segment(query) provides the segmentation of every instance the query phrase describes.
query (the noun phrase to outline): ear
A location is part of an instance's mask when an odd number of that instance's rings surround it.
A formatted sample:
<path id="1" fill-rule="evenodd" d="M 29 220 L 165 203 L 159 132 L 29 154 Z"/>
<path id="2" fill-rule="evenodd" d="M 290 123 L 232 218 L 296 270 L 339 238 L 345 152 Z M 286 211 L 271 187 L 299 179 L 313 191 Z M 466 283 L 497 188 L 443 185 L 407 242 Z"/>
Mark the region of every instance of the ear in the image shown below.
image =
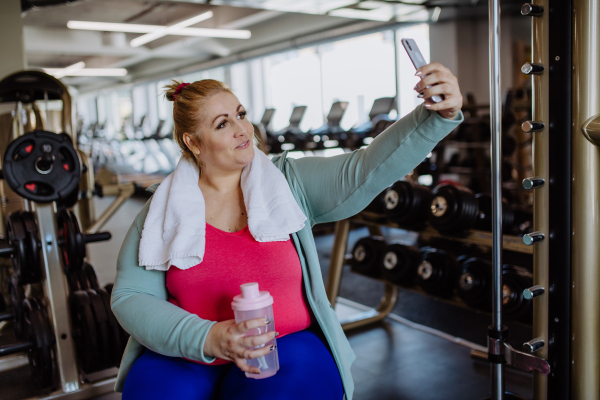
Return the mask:
<path id="1" fill-rule="evenodd" d="M 190 151 L 195 155 L 199 155 L 200 153 L 200 148 L 197 144 L 197 142 L 194 137 L 190 134 L 189 133 L 185 133 L 184 132 L 183 137 L 184 142 Z"/>

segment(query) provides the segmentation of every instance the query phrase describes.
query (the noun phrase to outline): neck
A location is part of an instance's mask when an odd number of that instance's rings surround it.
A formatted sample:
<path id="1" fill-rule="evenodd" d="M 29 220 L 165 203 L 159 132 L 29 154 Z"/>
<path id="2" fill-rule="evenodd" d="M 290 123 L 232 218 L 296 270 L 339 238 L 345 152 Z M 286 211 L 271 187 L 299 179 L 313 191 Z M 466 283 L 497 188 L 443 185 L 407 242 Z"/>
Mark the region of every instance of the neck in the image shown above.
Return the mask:
<path id="1" fill-rule="evenodd" d="M 238 191 L 240 187 L 241 176 L 242 170 L 234 171 L 208 171 L 204 168 L 199 179 L 198 183 L 202 191 L 205 192 L 209 191 L 214 193 L 223 194 L 230 193 L 234 191 Z"/>

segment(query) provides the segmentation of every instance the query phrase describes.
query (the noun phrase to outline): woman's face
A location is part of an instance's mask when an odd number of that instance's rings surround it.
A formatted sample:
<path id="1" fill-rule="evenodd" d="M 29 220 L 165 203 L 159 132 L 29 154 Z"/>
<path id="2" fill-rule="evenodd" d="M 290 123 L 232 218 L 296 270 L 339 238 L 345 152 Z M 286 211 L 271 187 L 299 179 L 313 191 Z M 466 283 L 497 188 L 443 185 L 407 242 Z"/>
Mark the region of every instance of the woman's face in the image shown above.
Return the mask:
<path id="1" fill-rule="evenodd" d="M 201 123 L 200 135 L 202 135 L 202 142 L 197 155 L 204 165 L 205 169 L 212 170 L 232 171 L 241 169 L 252 161 L 254 157 L 253 134 L 253 127 L 246 117 L 246 110 L 240 103 L 236 96 L 228 92 L 220 92 L 209 98 L 204 107 L 203 111 L 204 117 Z"/>

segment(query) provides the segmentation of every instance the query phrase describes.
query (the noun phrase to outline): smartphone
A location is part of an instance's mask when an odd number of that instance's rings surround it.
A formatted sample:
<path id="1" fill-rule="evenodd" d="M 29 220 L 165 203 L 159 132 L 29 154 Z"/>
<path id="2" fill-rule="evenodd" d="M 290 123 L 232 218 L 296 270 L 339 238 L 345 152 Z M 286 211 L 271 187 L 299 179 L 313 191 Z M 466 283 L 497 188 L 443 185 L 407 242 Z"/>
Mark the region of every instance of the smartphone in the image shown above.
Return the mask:
<path id="1" fill-rule="evenodd" d="M 406 39 L 402 38 L 401 42 L 405 49 L 416 70 L 427 64 L 415 41 L 412 39 Z M 435 95 L 430 98 L 434 103 L 438 103 L 443 101 L 443 95 Z M 432 86 L 428 86 L 425 88 L 429 88 Z"/>

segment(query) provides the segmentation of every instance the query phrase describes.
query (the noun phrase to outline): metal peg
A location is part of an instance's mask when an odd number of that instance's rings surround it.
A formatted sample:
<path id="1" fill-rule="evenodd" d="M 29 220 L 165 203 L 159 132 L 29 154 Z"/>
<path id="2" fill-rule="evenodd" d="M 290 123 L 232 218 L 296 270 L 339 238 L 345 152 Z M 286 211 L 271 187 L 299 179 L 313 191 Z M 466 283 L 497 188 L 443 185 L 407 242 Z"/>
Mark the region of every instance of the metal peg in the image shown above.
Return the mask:
<path id="1" fill-rule="evenodd" d="M 523 297 L 528 300 L 530 300 L 535 297 L 542 295 L 545 291 L 544 287 L 537 285 L 536 286 L 523 290 Z"/>
<path id="2" fill-rule="evenodd" d="M 528 16 L 539 17 L 543 15 L 544 11 L 544 10 L 543 6 L 531 4 L 529 3 L 525 3 L 521 8 L 521 14 L 524 16 Z"/>
<path id="3" fill-rule="evenodd" d="M 530 353 L 533 353 L 539 350 L 544 347 L 545 344 L 543 339 L 541 338 L 535 338 L 530 341 L 523 344 L 523 346 L 524 350 Z"/>
<path id="4" fill-rule="evenodd" d="M 543 122 L 537 121 L 530 121 L 528 120 L 523 123 L 521 127 L 523 131 L 528 133 L 531 132 L 539 132 L 545 129 L 545 125 Z"/>
<path id="5" fill-rule="evenodd" d="M 543 64 L 535 63 L 525 63 L 521 68 L 522 73 L 526 74 L 527 75 L 539 75 L 543 73 L 545 68 Z"/>
<path id="6" fill-rule="evenodd" d="M 524 188 L 529 190 L 541 187 L 544 185 L 545 181 L 543 178 L 539 177 L 528 177 L 523 180 L 522 184 Z"/>
<path id="7" fill-rule="evenodd" d="M 541 232 L 533 232 L 531 233 L 525 234 L 523 237 L 523 241 L 525 245 L 532 245 L 535 243 L 540 242 L 544 239 L 545 235 Z"/>

